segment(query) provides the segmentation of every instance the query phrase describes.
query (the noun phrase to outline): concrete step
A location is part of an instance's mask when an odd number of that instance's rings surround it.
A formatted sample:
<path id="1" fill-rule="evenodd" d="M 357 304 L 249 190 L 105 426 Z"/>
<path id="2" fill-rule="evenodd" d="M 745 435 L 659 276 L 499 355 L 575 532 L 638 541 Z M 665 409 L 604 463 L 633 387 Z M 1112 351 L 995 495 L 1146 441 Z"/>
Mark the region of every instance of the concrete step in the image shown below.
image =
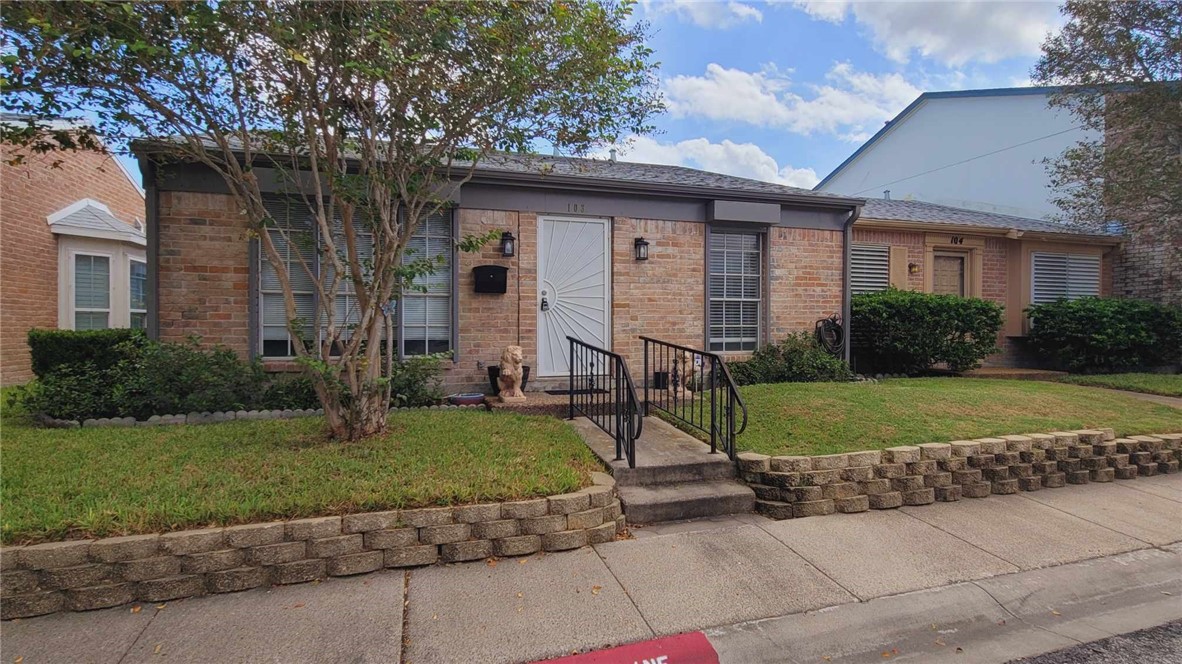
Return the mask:
<path id="1" fill-rule="evenodd" d="M 707 453 L 690 457 L 683 461 L 661 465 L 643 466 L 639 465 L 635 468 L 629 468 L 624 464 L 612 464 L 612 472 L 618 486 L 649 486 L 667 484 L 683 484 L 693 482 L 710 482 L 735 479 L 735 466 L 725 454 L 720 453 L 711 455 Z"/>
<path id="2" fill-rule="evenodd" d="M 643 524 L 752 512 L 755 501 L 754 492 L 746 485 L 734 480 L 717 480 L 674 484 L 661 484 L 645 486 L 617 486 L 628 523 Z"/>

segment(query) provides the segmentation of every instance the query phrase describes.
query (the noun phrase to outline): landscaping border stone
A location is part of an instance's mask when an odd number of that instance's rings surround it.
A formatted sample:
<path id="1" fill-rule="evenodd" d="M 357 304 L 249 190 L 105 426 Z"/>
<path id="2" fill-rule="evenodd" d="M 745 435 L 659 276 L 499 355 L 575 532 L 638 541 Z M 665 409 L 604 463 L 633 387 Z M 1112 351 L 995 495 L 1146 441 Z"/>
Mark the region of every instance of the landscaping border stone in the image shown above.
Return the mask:
<path id="1" fill-rule="evenodd" d="M 113 418 L 91 418 L 80 420 L 70 420 L 53 418 L 43 414 L 34 415 L 34 420 L 42 426 L 50 428 L 156 426 L 183 424 L 208 424 L 239 420 L 263 420 L 286 419 L 320 416 L 324 415 L 322 407 L 317 409 L 300 409 L 200 412 L 182 414 L 154 415 L 145 420 L 137 420 L 133 417 Z M 415 410 L 442 410 L 475 409 L 487 410 L 483 404 L 454 405 L 450 404 L 432 406 L 391 408 L 390 412 L 399 412 Z"/>
<path id="2" fill-rule="evenodd" d="M 770 456 L 748 452 L 739 454 L 737 460 L 743 478 L 757 494 L 756 512 L 777 520 L 913 506 L 1057 488 L 1072 484 L 1134 479 L 1139 476 L 1178 472 L 1182 457 L 1182 433 L 1144 435 L 1116 438 L 1112 428 L 1014 435 L 896 447 L 883 450 L 812 456 Z"/>
<path id="3" fill-rule="evenodd" d="M 94 610 L 136 601 L 153 602 L 250 589 L 269 584 L 283 585 L 372 572 L 384 567 L 398 568 L 482 559 L 494 556 L 522 556 L 542 551 L 560 551 L 613 540 L 626 527 L 613 478 L 603 473 L 592 473 L 592 485 L 578 492 L 521 501 L 321 517 L 156 534 L 55 542 L 0 548 L 3 585 L 0 589 L 0 620 L 24 618 L 67 610 Z"/>

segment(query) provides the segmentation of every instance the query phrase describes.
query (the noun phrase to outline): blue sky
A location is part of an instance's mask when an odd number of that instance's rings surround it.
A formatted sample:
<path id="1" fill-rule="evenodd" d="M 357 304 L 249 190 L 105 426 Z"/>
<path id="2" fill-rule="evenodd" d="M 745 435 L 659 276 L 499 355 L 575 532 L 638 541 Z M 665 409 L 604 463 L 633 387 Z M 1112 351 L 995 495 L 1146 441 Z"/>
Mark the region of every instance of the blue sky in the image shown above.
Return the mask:
<path id="1" fill-rule="evenodd" d="M 683 165 L 810 188 L 922 91 L 1025 86 L 1045 35 L 1062 24 L 1056 3 L 1003 1 L 864 2 L 793 0 L 773 2 L 666 0 L 641 0 L 636 15 L 650 23 L 654 33 L 650 42 L 661 64 L 660 78 L 669 111 L 657 120 L 658 135 L 633 139 L 619 151 L 623 160 Z"/>
<path id="2" fill-rule="evenodd" d="M 659 75 L 669 111 L 657 119 L 658 135 L 634 138 L 619 147 L 622 160 L 679 165 L 810 188 L 923 91 L 1024 86 L 1045 34 L 1063 24 L 1056 2 L 933 0 L 918 2 L 823 0 L 639 0 L 636 16 L 652 24 L 651 44 L 661 65 Z M 124 157 L 131 171 L 138 173 L 137 164 Z"/>

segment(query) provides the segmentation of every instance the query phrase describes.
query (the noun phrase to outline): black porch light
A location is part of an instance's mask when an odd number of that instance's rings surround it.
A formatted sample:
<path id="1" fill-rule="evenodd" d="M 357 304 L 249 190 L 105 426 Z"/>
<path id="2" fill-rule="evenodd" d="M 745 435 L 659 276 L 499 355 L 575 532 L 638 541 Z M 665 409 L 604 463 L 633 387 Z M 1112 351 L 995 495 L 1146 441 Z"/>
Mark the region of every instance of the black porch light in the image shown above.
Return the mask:
<path id="1" fill-rule="evenodd" d="M 515 256 L 515 244 L 516 240 L 512 233 L 508 231 L 504 231 L 501 236 L 501 249 L 503 257 L 509 258 Z"/>
<path id="2" fill-rule="evenodd" d="M 634 239 L 634 245 L 635 259 L 639 261 L 649 260 L 649 242 L 642 237 Z"/>

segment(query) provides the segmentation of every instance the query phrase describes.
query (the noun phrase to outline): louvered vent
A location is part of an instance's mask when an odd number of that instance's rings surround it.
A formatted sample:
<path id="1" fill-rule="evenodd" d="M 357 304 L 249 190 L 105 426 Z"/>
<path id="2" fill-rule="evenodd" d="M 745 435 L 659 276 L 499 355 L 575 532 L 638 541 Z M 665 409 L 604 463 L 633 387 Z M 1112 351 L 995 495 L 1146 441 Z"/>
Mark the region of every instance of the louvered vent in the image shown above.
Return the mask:
<path id="1" fill-rule="evenodd" d="M 851 244 L 851 262 L 850 266 L 851 292 L 856 294 L 880 291 L 888 288 L 890 284 L 889 271 L 890 247 L 886 245 L 864 244 Z"/>
<path id="2" fill-rule="evenodd" d="M 1100 257 L 1095 255 L 1062 254 L 1058 253 L 1034 253 L 1032 258 L 1033 262 L 1032 281 L 1032 304 L 1042 304 L 1065 298 L 1072 299 L 1100 295 Z"/>

